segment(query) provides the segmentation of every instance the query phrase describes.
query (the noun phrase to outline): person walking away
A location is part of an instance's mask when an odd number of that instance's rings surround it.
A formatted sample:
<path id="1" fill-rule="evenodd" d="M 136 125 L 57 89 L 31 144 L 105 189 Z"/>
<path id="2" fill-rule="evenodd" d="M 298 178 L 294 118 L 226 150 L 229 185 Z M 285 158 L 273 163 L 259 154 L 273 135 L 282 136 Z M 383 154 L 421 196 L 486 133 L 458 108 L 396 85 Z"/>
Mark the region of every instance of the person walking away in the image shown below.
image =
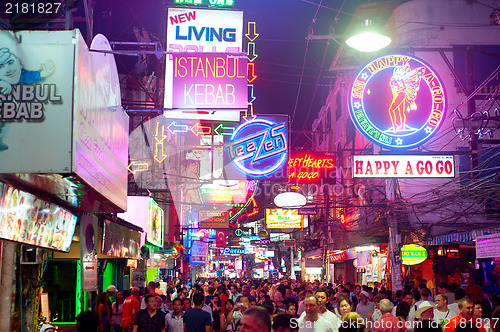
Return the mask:
<path id="1" fill-rule="evenodd" d="M 185 332 L 212 332 L 212 323 L 210 314 L 202 309 L 204 305 L 205 298 L 204 294 L 198 292 L 193 295 L 193 300 L 194 308 L 185 312 L 183 317 L 184 329 Z"/>
<path id="2" fill-rule="evenodd" d="M 111 319 L 114 324 L 114 331 L 116 332 L 120 332 L 122 331 L 121 326 L 122 326 L 123 306 L 123 293 L 119 290 L 116 295 L 116 301 L 112 303 L 111 318 Z"/>
<path id="3" fill-rule="evenodd" d="M 144 298 L 146 304 L 146 308 L 139 311 L 136 317 L 134 324 L 133 332 L 166 332 L 165 323 L 165 313 L 164 313 L 157 309 L 157 300 L 155 296 L 151 294 L 147 294 Z"/>
<path id="4" fill-rule="evenodd" d="M 405 322 L 405 320 L 400 317 L 397 317 L 392 314 L 393 304 L 387 299 L 382 299 L 380 302 L 380 310 L 382 314 L 382 318 L 374 323 L 373 324 L 373 332 L 408 332 Z"/>
<path id="5" fill-rule="evenodd" d="M 374 306 L 372 302 L 368 300 L 370 296 L 368 292 L 364 291 L 361 291 L 359 295 L 359 302 L 357 306 L 356 307 L 356 311 L 366 322 L 368 314 L 368 313 L 374 310 Z"/>
<path id="6" fill-rule="evenodd" d="M 378 294 L 375 296 L 373 301 L 375 308 L 375 309 L 368 314 L 367 318 L 367 322 L 371 322 L 372 324 L 377 321 L 382 317 L 382 314 L 380 308 L 380 302 L 383 298 L 382 295 Z"/>
<path id="7" fill-rule="evenodd" d="M 140 309 L 140 305 L 139 294 L 140 292 L 138 287 L 133 287 L 131 291 L 131 296 L 127 297 L 124 301 L 123 306 L 123 310 L 121 326 L 122 326 L 124 332 L 132 332 L 134 323 L 137 315 Z"/>
<path id="8" fill-rule="evenodd" d="M 107 293 L 102 291 L 99 295 L 98 299 L 98 303 L 97 312 L 100 319 L 99 332 L 110 332 L 111 330 L 111 317 L 109 309 L 107 305 L 107 299 L 108 301 Z"/>
<path id="9" fill-rule="evenodd" d="M 182 310 L 182 302 L 178 297 L 171 302 L 173 311 L 166 314 L 165 318 L 165 322 L 166 328 L 169 332 L 184 332 L 183 317 L 184 314 Z"/>
<path id="10" fill-rule="evenodd" d="M 76 328 L 78 332 L 95 332 L 99 331 L 100 323 L 100 319 L 97 313 L 96 313 L 92 311 L 84 311 L 86 312 L 82 312 L 76 316 Z"/>

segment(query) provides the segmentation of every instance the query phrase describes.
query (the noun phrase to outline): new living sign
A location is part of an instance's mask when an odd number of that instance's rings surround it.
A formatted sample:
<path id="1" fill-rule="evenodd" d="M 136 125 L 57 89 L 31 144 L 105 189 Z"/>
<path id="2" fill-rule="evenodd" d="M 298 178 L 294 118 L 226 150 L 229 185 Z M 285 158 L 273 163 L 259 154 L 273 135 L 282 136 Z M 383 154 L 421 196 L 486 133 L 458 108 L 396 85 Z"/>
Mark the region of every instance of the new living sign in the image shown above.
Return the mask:
<path id="1" fill-rule="evenodd" d="M 217 10 L 207 10 L 188 8 L 168 8 L 167 35 L 167 51 L 183 53 L 187 52 L 202 53 L 237 53 L 242 51 L 243 25 L 243 12 L 239 11 Z M 165 89 L 164 108 L 170 109 L 175 108 L 173 90 L 174 65 L 173 56 L 167 56 L 166 62 L 165 79 Z M 234 106 L 228 105 L 224 108 L 234 108 Z"/>
<path id="2" fill-rule="evenodd" d="M 443 156 L 421 155 L 353 155 L 353 176 L 357 178 L 452 178 L 455 176 L 454 163 L 454 159 L 453 155 Z"/>
<path id="3" fill-rule="evenodd" d="M 362 69 L 355 79 L 350 94 L 350 115 L 357 128 L 368 138 L 378 145 L 393 149 L 405 149 L 420 145 L 427 141 L 435 134 L 445 118 L 446 102 L 444 87 L 434 70 L 427 64 L 417 58 L 405 55 L 388 55 L 373 60 Z"/>

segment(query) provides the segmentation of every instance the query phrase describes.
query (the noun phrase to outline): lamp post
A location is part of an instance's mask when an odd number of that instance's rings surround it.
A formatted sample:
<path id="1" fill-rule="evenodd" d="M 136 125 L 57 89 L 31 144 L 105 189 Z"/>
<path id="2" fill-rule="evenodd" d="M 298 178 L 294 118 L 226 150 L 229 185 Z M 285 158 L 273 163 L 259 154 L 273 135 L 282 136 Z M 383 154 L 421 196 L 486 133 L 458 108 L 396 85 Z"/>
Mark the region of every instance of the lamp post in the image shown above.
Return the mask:
<path id="1" fill-rule="evenodd" d="M 391 38 L 374 28 L 371 20 L 366 18 L 363 22 L 362 27 L 346 40 L 346 44 L 352 48 L 361 52 L 374 52 L 386 47 L 392 42 Z"/>

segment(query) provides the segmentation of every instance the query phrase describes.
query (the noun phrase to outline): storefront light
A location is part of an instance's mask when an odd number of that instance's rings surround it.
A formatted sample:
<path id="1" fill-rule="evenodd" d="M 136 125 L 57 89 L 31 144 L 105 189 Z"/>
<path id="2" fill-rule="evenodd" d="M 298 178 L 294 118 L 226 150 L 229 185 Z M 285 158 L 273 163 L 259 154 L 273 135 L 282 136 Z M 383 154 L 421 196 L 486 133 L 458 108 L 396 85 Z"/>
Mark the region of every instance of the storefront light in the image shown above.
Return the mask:
<path id="1" fill-rule="evenodd" d="M 361 247 L 356 247 L 355 250 L 356 252 L 369 251 L 377 250 L 378 248 L 379 247 L 371 246 L 363 246 Z"/>

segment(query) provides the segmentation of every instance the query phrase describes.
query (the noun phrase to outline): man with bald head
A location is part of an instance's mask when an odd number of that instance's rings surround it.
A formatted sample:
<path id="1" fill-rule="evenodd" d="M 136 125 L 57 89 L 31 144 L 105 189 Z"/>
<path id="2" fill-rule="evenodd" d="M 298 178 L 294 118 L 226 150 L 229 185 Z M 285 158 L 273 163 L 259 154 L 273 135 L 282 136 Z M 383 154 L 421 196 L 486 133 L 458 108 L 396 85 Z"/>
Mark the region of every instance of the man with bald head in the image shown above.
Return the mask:
<path id="1" fill-rule="evenodd" d="M 448 322 L 450 320 L 457 316 L 459 313 L 451 309 L 448 305 L 448 297 L 444 294 L 437 294 L 435 297 L 435 302 L 437 306 L 434 310 L 434 320 L 443 328 Z"/>
<path id="2" fill-rule="evenodd" d="M 382 318 L 379 320 L 373 323 L 373 332 L 408 332 L 405 322 L 392 314 L 393 304 L 387 299 L 382 299 L 380 302 L 380 310 L 382 314 Z"/>

